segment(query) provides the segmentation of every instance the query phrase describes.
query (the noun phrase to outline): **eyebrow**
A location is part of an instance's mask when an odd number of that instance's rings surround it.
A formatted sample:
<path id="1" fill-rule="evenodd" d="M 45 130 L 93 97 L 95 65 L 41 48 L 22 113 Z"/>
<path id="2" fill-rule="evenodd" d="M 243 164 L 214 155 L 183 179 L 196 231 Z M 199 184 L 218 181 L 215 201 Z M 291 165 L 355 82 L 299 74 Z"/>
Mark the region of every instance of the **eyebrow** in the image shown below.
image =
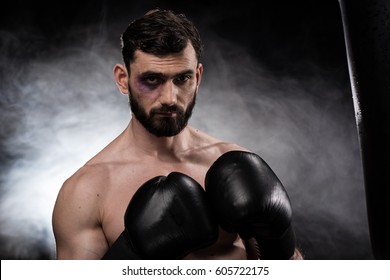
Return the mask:
<path id="1" fill-rule="evenodd" d="M 167 75 L 161 72 L 149 71 L 144 71 L 146 72 L 142 72 L 139 76 L 142 77 L 140 78 L 153 76 L 156 77 L 165 78 L 165 79 L 169 77 L 169 75 Z M 176 77 L 184 75 L 194 75 L 194 71 L 192 69 L 188 69 L 174 74 L 173 77 Z"/>

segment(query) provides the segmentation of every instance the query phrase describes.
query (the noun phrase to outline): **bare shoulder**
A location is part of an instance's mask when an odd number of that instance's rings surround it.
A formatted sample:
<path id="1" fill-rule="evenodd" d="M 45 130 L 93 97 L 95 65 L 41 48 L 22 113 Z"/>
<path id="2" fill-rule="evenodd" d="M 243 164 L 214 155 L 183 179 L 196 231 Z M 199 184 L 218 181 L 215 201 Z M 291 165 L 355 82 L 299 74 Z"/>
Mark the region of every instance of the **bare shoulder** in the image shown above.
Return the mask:
<path id="1" fill-rule="evenodd" d="M 118 163 L 123 161 L 123 138 L 124 132 L 115 139 L 84 164 L 84 165 L 65 181 L 60 190 L 57 200 L 57 204 L 61 204 L 61 200 L 66 200 L 70 205 L 72 201 L 75 204 L 83 204 L 93 211 L 100 205 L 100 200 L 104 195 L 108 188 L 112 173 L 117 169 Z M 79 205 L 73 205 L 73 207 L 78 206 Z"/>
<path id="2" fill-rule="evenodd" d="M 99 192 L 104 191 L 104 187 L 109 177 L 111 167 L 118 159 L 118 150 L 121 146 L 117 143 L 121 141 L 121 134 L 113 141 L 85 163 L 84 165 L 65 181 L 60 191 L 59 196 L 67 196 L 65 197 L 73 196 L 73 198 L 88 196 L 95 194 L 96 197 Z"/>
<path id="3" fill-rule="evenodd" d="M 92 213 L 96 211 L 99 205 L 99 200 L 100 194 L 103 190 L 105 175 L 107 172 L 103 166 L 97 165 L 86 165 L 81 168 L 64 182 L 58 194 L 54 210 L 54 215 L 59 214 L 64 211 L 69 215 L 73 214 L 77 215 L 83 212 L 90 212 Z M 78 213 L 72 213 L 76 211 Z"/>
<path id="4" fill-rule="evenodd" d="M 100 188 L 102 179 L 106 177 L 108 172 L 106 167 L 101 164 L 86 164 L 64 182 L 63 189 L 77 191 L 75 190 L 90 192 L 96 192 Z"/>

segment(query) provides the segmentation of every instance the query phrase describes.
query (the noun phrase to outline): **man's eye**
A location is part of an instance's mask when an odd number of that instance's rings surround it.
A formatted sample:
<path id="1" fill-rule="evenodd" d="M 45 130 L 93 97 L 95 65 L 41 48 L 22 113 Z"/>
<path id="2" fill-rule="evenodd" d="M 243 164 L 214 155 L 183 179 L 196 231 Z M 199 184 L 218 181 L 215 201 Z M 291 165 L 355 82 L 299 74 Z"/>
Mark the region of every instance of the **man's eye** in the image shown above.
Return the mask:
<path id="1" fill-rule="evenodd" d="M 182 75 L 180 76 L 175 79 L 176 83 L 184 83 L 190 79 L 192 77 L 188 75 Z"/>
<path id="2" fill-rule="evenodd" d="M 151 85 L 157 85 L 161 83 L 162 82 L 161 78 L 153 76 L 148 76 L 150 77 L 145 77 L 143 80 L 146 84 Z"/>

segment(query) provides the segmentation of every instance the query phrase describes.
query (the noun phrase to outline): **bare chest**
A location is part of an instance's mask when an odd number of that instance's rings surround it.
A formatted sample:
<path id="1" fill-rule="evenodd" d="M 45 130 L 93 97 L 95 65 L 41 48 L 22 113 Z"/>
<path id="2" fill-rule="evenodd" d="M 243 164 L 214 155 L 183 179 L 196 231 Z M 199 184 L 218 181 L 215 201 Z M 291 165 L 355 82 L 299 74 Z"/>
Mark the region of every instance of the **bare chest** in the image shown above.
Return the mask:
<path id="1" fill-rule="evenodd" d="M 192 177 L 194 179 L 202 186 L 207 169 L 207 167 L 205 166 L 193 164 L 169 165 L 159 164 L 160 165 L 142 164 L 135 165 L 118 166 L 111 172 L 110 177 L 105 187 L 106 192 L 102 201 L 101 209 L 103 209 L 101 218 L 103 230 L 110 246 L 124 229 L 124 214 L 131 199 L 140 186 L 150 179 L 159 176 L 166 176 L 172 172 L 180 172 Z"/>
<path id="2" fill-rule="evenodd" d="M 140 186 L 148 180 L 157 176 L 166 176 L 172 172 L 181 172 L 193 178 L 204 188 L 204 179 L 209 167 L 209 163 L 204 164 L 190 163 L 185 164 L 170 165 L 160 164 L 156 165 L 150 164 L 142 164 L 123 166 L 119 166 L 111 173 L 102 207 L 104 209 L 102 217 L 102 227 L 110 247 L 124 229 L 124 214 L 131 199 Z M 247 257 L 242 245 L 237 246 L 237 235 L 228 233 L 221 230 L 219 236 L 218 241 L 212 246 L 199 251 L 193 254 L 188 255 L 187 258 L 203 259 L 214 258 L 242 259 Z"/>

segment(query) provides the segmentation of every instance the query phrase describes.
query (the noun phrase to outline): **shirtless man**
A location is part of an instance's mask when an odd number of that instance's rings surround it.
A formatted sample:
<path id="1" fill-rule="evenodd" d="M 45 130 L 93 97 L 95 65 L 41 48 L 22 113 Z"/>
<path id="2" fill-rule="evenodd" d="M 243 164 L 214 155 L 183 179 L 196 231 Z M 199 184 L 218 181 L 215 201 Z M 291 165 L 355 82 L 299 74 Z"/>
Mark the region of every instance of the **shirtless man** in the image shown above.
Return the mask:
<path id="1" fill-rule="evenodd" d="M 56 240 L 57 259 L 101 259 L 108 252 L 116 258 L 116 247 L 129 245 L 112 246 L 124 230 L 124 215 L 132 197 L 145 182 L 157 176 L 166 176 L 174 171 L 187 175 L 204 188 L 206 174 L 214 162 L 222 155 L 230 151 L 247 151 L 242 147 L 216 139 L 188 125 L 202 76 L 203 67 L 199 60 L 203 51 L 198 31 L 184 15 L 177 15 L 170 11 L 154 10 L 130 24 L 122 36 L 122 52 L 124 63 L 115 65 L 113 73 L 120 92 L 129 96 L 132 118 L 123 132 L 105 148 L 90 160 L 64 183 L 59 193 L 53 213 L 53 228 Z M 250 239 L 243 242 L 238 236 L 237 231 L 228 232 L 220 228 L 209 243 L 184 254 L 179 258 L 194 259 L 236 259 L 259 258 Z M 299 258 L 298 250 L 286 258 Z M 158 231 L 155 235 L 165 235 Z M 147 258 L 156 258 L 152 255 Z"/>

